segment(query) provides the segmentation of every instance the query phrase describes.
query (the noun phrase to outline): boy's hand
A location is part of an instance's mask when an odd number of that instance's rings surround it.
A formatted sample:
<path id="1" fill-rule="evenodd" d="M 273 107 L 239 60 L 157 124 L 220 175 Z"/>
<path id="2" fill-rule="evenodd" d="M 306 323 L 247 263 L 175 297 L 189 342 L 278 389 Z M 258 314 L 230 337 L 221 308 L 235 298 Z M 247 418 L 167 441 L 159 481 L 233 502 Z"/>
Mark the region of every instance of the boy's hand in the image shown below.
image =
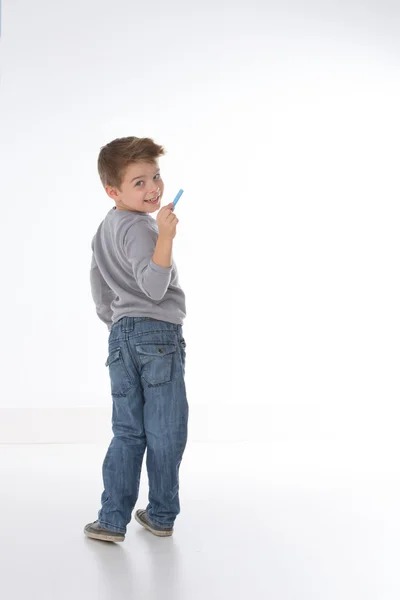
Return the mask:
<path id="1" fill-rule="evenodd" d="M 174 239 L 176 232 L 176 226 L 179 221 L 176 216 L 173 212 L 173 201 L 171 203 L 160 209 L 157 216 L 156 221 L 158 225 L 159 232 L 159 236 L 168 239 Z"/>

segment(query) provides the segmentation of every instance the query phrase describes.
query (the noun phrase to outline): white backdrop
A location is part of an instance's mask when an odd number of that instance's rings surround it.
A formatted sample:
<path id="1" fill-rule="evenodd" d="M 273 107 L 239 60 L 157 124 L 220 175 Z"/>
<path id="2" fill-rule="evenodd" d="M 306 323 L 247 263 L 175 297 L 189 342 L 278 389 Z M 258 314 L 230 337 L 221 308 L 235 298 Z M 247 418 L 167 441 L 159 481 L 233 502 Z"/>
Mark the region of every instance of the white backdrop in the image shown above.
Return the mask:
<path id="1" fill-rule="evenodd" d="M 106 359 L 108 330 L 97 318 L 89 288 L 90 241 L 112 203 L 100 185 L 95 165 L 100 146 L 122 135 L 150 136 L 169 151 L 160 163 L 166 186 L 165 203 L 182 187 L 185 191 L 176 210 L 180 221 L 173 251 L 188 302 L 184 333 L 187 344 L 187 384 L 193 436 L 197 439 L 249 439 L 272 435 L 308 438 L 330 436 L 374 443 L 395 443 L 399 413 L 399 269 L 400 5 L 389 0 L 316 2 L 268 1 L 186 3 L 182 1 L 137 3 L 126 0 L 71 0 L 63 3 L 50 0 L 3 0 L 1 41 L 0 142 L 2 296 L 0 441 L 73 441 L 97 437 L 87 426 L 93 418 L 100 436 L 108 435 L 110 398 Z"/>

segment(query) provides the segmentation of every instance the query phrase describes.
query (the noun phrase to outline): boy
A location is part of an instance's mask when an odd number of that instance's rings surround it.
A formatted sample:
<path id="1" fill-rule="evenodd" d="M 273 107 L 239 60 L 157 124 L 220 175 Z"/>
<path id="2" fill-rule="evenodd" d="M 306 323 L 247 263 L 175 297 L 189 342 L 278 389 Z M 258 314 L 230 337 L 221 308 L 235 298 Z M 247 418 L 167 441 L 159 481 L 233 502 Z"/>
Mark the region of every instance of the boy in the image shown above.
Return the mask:
<path id="1" fill-rule="evenodd" d="M 98 159 L 99 176 L 107 194 L 115 203 L 100 225 L 92 241 L 91 290 L 98 317 L 107 325 L 109 332 L 107 365 L 109 369 L 113 405 L 112 414 L 113 437 L 102 467 L 104 487 L 98 519 L 84 528 L 87 537 L 114 542 L 122 542 L 138 496 L 143 456 L 147 447 L 147 467 L 149 483 L 149 501 L 146 510 L 136 510 L 135 519 L 156 536 L 172 536 L 174 522 L 180 511 L 179 492 L 179 468 L 187 441 L 188 407 L 184 378 L 185 372 L 186 345 L 182 332 L 182 324 L 186 315 L 185 296 L 179 284 L 177 268 L 172 257 L 172 247 L 178 221 L 173 211 L 173 203 L 160 209 L 164 188 L 157 159 L 166 152 L 150 138 L 126 137 L 114 140 L 101 149 Z M 157 220 L 151 215 L 158 211 Z"/>

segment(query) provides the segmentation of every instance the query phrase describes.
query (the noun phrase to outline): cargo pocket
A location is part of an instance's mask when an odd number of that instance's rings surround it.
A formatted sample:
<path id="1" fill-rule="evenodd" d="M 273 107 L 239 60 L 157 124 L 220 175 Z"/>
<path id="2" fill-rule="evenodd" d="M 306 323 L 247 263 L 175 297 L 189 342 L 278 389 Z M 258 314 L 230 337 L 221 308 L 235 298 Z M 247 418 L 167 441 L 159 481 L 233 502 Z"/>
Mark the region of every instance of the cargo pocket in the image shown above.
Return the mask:
<path id="1" fill-rule="evenodd" d="M 109 372 L 112 396 L 119 397 L 125 397 L 133 384 L 130 377 L 124 362 L 121 349 L 120 348 L 116 348 L 109 353 L 105 366 L 109 367 Z"/>
<path id="2" fill-rule="evenodd" d="M 160 344 L 148 343 L 135 346 L 138 357 L 142 367 L 142 378 L 148 383 L 149 387 L 157 386 L 171 382 L 172 378 L 172 371 L 174 356 L 176 353 L 176 344 Z"/>

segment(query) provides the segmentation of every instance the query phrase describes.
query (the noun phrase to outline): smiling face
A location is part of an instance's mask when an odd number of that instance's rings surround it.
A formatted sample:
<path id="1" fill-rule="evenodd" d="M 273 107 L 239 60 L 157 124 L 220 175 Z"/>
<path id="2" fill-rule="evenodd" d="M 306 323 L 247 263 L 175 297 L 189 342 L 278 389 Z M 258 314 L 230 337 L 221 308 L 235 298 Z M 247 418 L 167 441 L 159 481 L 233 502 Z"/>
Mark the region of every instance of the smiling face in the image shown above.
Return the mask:
<path id="1" fill-rule="evenodd" d="M 117 210 L 127 210 L 151 213 L 159 210 L 161 200 L 164 190 L 164 183 L 161 177 L 158 161 L 153 162 L 155 163 L 143 162 L 131 163 L 125 170 L 120 189 L 110 186 L 106 186 L 105 191 L 115 202 Z M 153 200 L 157 198 L 156 202 L 152 203 L 147 201 Z"/>

